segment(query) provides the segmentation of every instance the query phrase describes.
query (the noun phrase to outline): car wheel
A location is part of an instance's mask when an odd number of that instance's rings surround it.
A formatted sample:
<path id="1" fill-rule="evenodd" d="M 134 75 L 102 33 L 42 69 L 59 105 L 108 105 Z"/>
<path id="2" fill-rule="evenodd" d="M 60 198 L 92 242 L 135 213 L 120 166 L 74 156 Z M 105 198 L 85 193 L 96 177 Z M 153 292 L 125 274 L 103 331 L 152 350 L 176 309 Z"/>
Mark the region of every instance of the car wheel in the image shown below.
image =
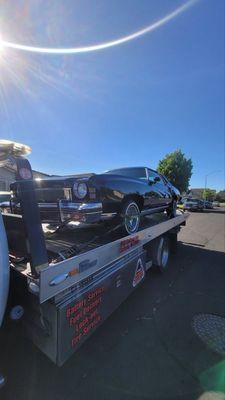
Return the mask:
<path id="1" fill-rule="evenodd" d="M 167 210 L 167 216 L 170 218 L 172 218 L 176 216 L 177 206 L 177 201 L 175 200 L 173 200 L 171 204 Z"/>
<path id="2" fill-rule="evenodd" d="M 137 232 L 140 224 L 140 211 L 138 206 L 136 202 L 132 200 L 128 200 L 130 201 L 125 202 L 122 209 L 121 213 L 122 225 L 124 231 L 128 234 L 132 234 Z"/>

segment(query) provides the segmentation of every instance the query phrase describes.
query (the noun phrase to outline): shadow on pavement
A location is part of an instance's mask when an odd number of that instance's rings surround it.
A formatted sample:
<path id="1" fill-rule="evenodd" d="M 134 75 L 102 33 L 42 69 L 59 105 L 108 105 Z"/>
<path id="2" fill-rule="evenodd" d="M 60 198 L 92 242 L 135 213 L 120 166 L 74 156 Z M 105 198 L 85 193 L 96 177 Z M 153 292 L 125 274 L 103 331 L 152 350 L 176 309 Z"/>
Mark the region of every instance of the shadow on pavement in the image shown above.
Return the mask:
<path id="1" fill-rule="evenodd" d="M 204 209 L 204 213 L 210 213 L 221 214 L 225 214 L 225 210 L 223 209 L 215 209 L 217 210 L 213 209 Z"/>

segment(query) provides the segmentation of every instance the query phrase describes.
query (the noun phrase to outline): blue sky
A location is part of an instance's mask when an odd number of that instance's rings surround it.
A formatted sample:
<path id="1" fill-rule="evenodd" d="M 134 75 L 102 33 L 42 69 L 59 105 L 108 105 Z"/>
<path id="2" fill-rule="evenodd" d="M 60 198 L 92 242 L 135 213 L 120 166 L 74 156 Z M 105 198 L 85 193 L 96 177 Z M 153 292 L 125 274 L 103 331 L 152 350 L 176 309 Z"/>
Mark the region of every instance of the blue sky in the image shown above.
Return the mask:
<path id="1" fill-rule="evenodd" d="M 30 160 L 34 169 L 57 174 L 69 174 L 81 172 L 97 172 L 121 166 L 145 165 L 156 168 L 159 160 L 167 153 L 180 148 L 188 158 L 192 158 L 194 167 L 191 187 L 203 187 L 205 174 L 215 171 L 221 171 L 208 177 L 208 186 L 215 189 L 224 189 L 224 181 L 224 0 L 200 0 L 182 14 L 153 32 L 128 43 L 93 53 L 69 55 L 47 55 L 27 53 L 6 48 L 0 51 L 0 137 L 30 144 L 33 150 Z M 61 0 L 54 2 L 47 0 L 31 1 L 0 1 L 0 30 L 2 39 L 31 45 L 65 47 L 93 44 L 124 36 L 156 21 L 183 4 L 185 0 L 98 0 Z"/>

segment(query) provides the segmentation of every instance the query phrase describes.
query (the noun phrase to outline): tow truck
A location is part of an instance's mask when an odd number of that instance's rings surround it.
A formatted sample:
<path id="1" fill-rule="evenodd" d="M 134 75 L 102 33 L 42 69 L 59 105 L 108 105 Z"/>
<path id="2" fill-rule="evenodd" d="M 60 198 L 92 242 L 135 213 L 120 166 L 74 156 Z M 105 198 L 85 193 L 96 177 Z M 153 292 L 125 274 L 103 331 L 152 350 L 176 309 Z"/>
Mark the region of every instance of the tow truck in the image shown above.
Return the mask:
<path id="1" fill-rule="evenodd" d="M 175 217 L 169 219 L 164 213 L 145 217 L 138 232 L 132 235 L 124 236 L 119 226 L 99 225 L 90 229 L 84 228 L 63 227 L 52 231 L 41 223 L 40 215 L 34 187 L 31 166 L 26 156 L 30 153 L 29 147 L 15 142 L 0 141 L 0 163 L 13 163 L 16 167 L 16 179 L 19 185 L 21 204 L 21 215 L 7 214 L 0 214 L 0 330 L 4 329 L 3 320 L 19 320 L 25 329 L 26 335 L 49 358 L 60 367 L 106 319 L 146 278 L 146 272 L 154 265 L 163 273 L 170 265 L 170 253 L 175 251 L 178 232 L 185 225 L 188 214 L 178 210 Z M 0 374 L 0 387 L 5 381 L 4 376 Z"/>

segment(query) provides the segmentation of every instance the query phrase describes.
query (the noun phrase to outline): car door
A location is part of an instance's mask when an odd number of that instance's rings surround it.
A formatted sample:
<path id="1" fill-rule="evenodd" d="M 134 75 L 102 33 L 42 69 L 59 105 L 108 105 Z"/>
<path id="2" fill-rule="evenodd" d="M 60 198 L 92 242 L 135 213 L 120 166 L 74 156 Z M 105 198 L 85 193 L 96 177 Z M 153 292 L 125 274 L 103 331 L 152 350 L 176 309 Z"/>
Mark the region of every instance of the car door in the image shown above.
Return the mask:
<path id="1" fill-rule="evenodd" d="M 160 188 L 157 184 L 157 174 L 155 171 L 148 169 L 147 168 L 148 175 L 148 179 L 147 183 L 148 187 L 146 195 L 146 206 L 149 207 L 156 207 L 161 205 L 161 192 Z"/>
<path id="2" fill-rule="evenodd" d="M 148 180 L 150 189 L 151 189 L 149 193 L 149 204 L 152 206 L 159 206 L 168 204 L 170 201 L 171 195 L 168 187 L 161 176 L 155 171 L 150 169 L 148 169 Z"/>
<path id="3" fill-rule="evenodd" d="M 171 201 L 173 197 L 173 188 L 171 184 L 163 175 L 159 174 L 158 175 L 161 181 L 158 181 L 159 185 L 161 185 L 162 195 L 163 199 L 162 197 L 163 204 L 169 204 Z"/>

